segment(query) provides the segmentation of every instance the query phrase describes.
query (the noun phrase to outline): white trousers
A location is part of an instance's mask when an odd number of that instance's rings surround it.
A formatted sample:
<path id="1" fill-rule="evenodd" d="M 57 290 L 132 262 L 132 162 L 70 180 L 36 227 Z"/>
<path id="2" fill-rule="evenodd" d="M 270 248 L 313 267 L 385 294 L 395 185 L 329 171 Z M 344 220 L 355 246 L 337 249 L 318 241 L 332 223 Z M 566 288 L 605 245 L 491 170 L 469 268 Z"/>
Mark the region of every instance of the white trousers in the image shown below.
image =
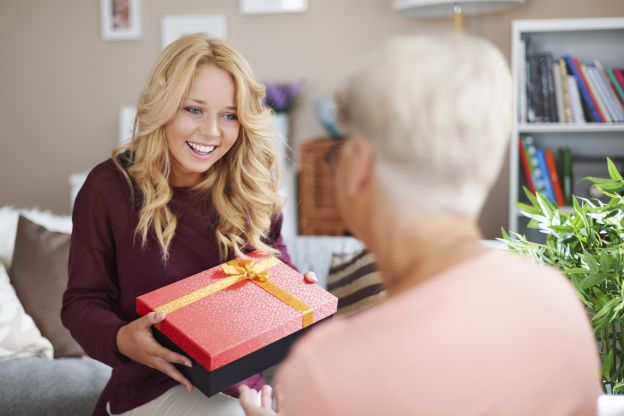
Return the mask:
<path id="1" fill-rule="evenodd" d="M 172 388 L 157 398 L 147 403 L 129 411 L 120 414 L 120 416 L 233 416 L 244 416 L 244 413 L 237 399 L 225 394 L 220 393 L 209 398 L 195 387 L 192 392 L 188 392 L 184 386 L 179 385 Z M 107 403 L 107 412 L 112 416 L 119 416 L 111 413 L 109 403 Z"/>

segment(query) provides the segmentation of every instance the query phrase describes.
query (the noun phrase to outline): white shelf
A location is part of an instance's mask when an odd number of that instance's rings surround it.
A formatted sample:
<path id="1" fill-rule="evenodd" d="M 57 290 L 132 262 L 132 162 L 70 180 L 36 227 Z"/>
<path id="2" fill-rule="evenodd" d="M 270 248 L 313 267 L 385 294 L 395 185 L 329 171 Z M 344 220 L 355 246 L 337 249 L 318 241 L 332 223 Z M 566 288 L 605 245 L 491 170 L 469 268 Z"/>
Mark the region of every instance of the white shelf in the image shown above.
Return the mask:
<path id="1" fill-rule="evenodd" d="M 518 133 L 589 133 L 612 132 L 624 132 L 624 123 L 586 123 L 582 124 L 568 123 L 522 123 L 518 125 Z"/>
<path id="2" fill-rule="evenodd" d="M 524 234 L 527 230 L 521 226 L 521 214 L 515 203 L 523 199 L 523 193 L 520 185 L 524 176 L 518 154 L 518 137 L 530 134 L 538 146 L 549 147 L 557 154 L 557 150 L 569 146 L 573 154 L 597 159 L 607 156 L 616 156 L 624 154 L 624 123 L 585 123 L 581 124 L 555 123 L 532 123 L 520 122 L 520 101 L 524 78 L 520 72 L 525 67 L 519 63 L 524 57 L 524 50 L 520 44 L 529 40 L 535 51 L 551 52 L 556 60 L 567 54 L 574 55 L 582 62 L 602 61 L 606 66 L 621 67 L 624 63 L 624 17 L 609 17 L 605 18 L 516 20 L 512 22 L 512 74 L 514 82 L 514 111 L 515 117 L 509 153 L 510 157 L 509 174 L 509 230 Z M 571 212 L 569 207 L 563 207 L 562 212 Z"/>
<path id="3" fill-rule="evenodd" d="M 624 17 L 607 17 L 605 18 L 591 18 L 569 19 L 545 19 L 523 20 L 516 20 L 512 22 L 512 26 L 513 30 L 527 33 L 534 32 L 554 32 L 589 31 L 596 30 L 600 31 L 613 29 L 618 30 L 624 27 Z"/>

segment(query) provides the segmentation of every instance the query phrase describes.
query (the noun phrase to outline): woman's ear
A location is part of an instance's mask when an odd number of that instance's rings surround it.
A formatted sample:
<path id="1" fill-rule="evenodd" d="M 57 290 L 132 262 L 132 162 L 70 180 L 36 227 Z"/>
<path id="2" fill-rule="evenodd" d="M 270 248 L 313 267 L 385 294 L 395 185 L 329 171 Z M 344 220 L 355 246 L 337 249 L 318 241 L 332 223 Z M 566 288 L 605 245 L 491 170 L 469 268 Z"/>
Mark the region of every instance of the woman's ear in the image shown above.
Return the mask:
<path id="1" fill-rule="evenodd" d="M 352 148 L 350 164 L 351 166 L 350 172 L 352 176 L 349 181 L 350 183 L 349 192 L 353 194 L 362 194 L 368 192 L 372 183 L 374 164 L 374 153 L 371 145 L 364 139 L 358 136 L 356 136 L 350 140 Z"/>

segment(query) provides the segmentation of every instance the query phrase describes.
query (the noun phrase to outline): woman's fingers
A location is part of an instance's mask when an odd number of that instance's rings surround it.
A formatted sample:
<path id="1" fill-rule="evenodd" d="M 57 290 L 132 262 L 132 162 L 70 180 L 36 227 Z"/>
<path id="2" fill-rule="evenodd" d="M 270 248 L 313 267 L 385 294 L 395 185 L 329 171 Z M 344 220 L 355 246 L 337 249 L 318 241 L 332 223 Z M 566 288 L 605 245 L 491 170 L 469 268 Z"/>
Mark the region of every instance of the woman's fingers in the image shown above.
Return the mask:
<path id="1" fill-rule="evenodd" d="M 261 392 L 261 407 L 272 409 L 272 388 L 271 386 L 267 384 L 262 387 Z"/>
<path id="2" fill-rule="evenodd" d="M 154 364 L 155 368 L 160 371 L 167 375 L 179 383 L 185 386 L 190 393 L 193 387 L 189 380 L 184 377 L 173 365 L 168 362 L 164 360 L 159 358 L 154 358 Z"/>
<path id="3" fill-rule="evenodd" d="M 273 390 L 274 390 L 275 404 L 275 411 L 279 414 L 280 414 L 283 408 L 284 404 L 284 398 L 282 392 L 282 391 L 278 385 L 276 385 Z"/>
<path id="4" fill-rule="evenodd" d="M 239 388 L 239 401 L 243 409 L 247 415 L 251 414 L 257 405 L 257 394 L 258 394 L 256 390 L 252 389 L 245 385 L 241 385 Z"/>
<path id="5" fill-rule="evenodd" d="M 315 272 L 309 271 L 311 272 L 307 272 L 304 276 L 305 280 L 310 283 L 316 283 L 319 281 Z"/>
<path id="6" fill-rule="evenodd" d="M 163 320 L 165 319 L 165 314 L 161 312 L 151 312 L 146 315 L 142 317 L 135 321 L 139 324 L 139 325 L 145 328 L 149 328 L 151 326 L 159 323 Z"/>
<path id="7" fill-rule="evenodd" d="M 190 359 L 182 355 L 163 347 L 154 340 L 154 345 L 151 354 L 163 360 L 171 363 L 175 363 L 191 367 L 192 363 Z"/>

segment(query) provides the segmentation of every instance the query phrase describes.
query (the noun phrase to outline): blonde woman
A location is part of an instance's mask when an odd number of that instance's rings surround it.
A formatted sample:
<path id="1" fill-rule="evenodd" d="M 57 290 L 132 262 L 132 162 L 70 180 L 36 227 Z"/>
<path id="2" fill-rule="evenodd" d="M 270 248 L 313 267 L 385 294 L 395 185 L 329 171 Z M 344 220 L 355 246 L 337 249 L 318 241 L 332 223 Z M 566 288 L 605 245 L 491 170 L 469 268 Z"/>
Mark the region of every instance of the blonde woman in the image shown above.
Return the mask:
<path id="1" fill-rule="evenodd" d="M 386 302 L 351 318 L 334 320 L 303 338 L 280 368 L 276 380 L 284 400 L 279 413 L 289 416 L 387 415 L 510 416 L 546 415 L 551 416 L 594 415 L 600 390 L 598 353 L 587 316 L 569 281 L 557 271 L 505 253 L 489 251 L 482 244 L 476 218 L 500 169 L 512 128 L 512 82 L 504 57 L 489 41 L 458 33 L 445 35 L 424 35 L 391 40 L 352 76 L 338 95 L 339 114 L 350 136 L 335 154 L 337 203 L 348 226 L 375 255 L 389 296 Z M 249 416 L 273 416 L 269 386 L 262 389 L 262 406 L 255 406 L 255 392 L 241 385 L 241 402 Z"/>
<path id="2" fill-rule="evenodd" d="M 114 150 L 112 158 L 93 168 L 77 197 L 73 215 L 73 231 L 70 250 L 68 287 L 64 295 L 62 314 L 63 322 L 88 355 L 113 367 L 112 375 L 96 407 L 95 414 L 162 415 L 233 415 L 241 412 L 236 399 L 222 393 L 208 399 L 195 389 L 171 363 L 190 365 L 189 359 L 162 347 L 152 337 L 150 327 L 165 318 L 162 314 L 153 313 L 141 318 L 135 313 L 135 297 L 211 267 L 253 249 L 275 254 L 288 264 L 290 260 L 281 238 L 280 198 L 275 190 L 278 178 L 274 146 L 275 136 L 271 126 L 269 110 L 262 105 L 265 88 L 256 81 L 247 62 L 225 42 L 198 34 L 185 37 L 169 45 L 160 56 L 139 99 L 134 136 L 131 142 Z M 244 382 L 255 388 L 262 386 L 262 377 L 256 376 Z"/>

